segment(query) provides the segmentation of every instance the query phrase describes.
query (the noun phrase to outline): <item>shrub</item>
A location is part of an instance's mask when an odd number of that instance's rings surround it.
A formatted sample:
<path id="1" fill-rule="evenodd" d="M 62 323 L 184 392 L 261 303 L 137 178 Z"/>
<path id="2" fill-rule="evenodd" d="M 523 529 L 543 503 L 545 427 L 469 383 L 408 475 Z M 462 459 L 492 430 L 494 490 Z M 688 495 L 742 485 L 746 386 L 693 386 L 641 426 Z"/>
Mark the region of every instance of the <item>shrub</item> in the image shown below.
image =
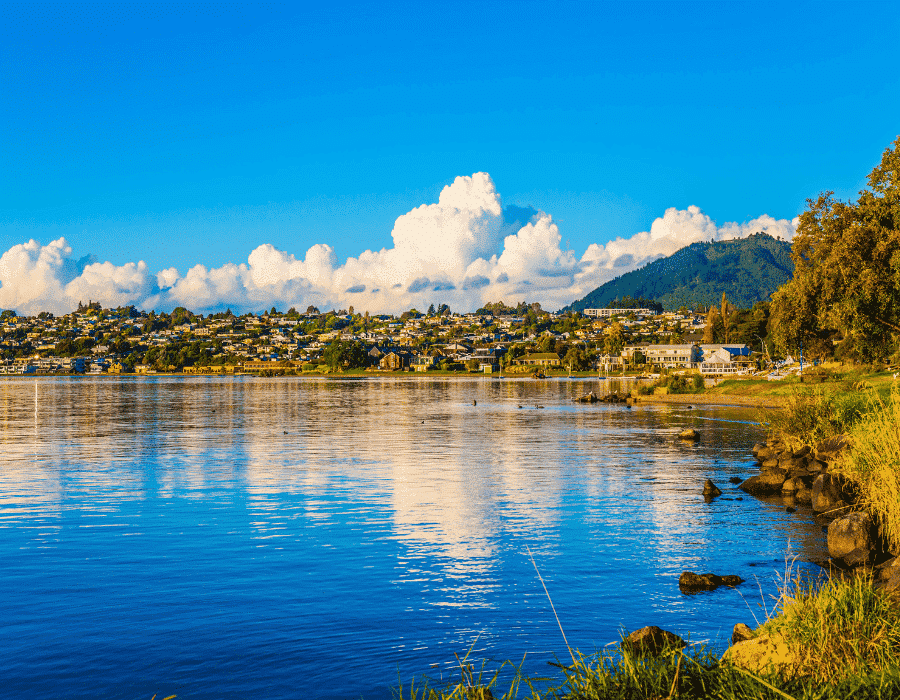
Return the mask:
<path id="1" fill-rule="evenodd" d="M 786 405 L 782 409 L 766 410 L 761 411 L 761 422 L 767 424 L 771 432 L 780 435 L 788 444 L 812 446 L 824 439 L 847 432 L 860 420 L 867 410 L 868 400 L 866 393 L 857 391 L 837 394 L 818 389 L 810 391 L 795 389 L 787 399 Z"/>

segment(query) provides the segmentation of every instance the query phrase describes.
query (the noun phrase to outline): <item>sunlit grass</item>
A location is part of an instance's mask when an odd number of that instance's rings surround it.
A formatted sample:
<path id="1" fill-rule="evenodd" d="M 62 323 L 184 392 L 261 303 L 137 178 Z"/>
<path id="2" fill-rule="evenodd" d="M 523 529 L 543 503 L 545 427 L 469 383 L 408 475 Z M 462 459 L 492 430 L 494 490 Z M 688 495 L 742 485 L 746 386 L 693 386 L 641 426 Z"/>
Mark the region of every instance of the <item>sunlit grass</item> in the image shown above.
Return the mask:
<path id="1" fill-rule="evenodd" d="M 761 626 L 759 633 L 780 633 L 796 657 L 795 672 L 798 676 L 821 682 L 832 682 L 891 669 L 897 671 L 900 667 L 900 608 L 882 591 L 873 587 L 871 577 L 864 575 L 835 576 L 819 584 L 797 577 L 783 592 L 776 615 Z"/>
<path id="2" fill-rule="evenodd" d="M 858 485 L 861 506 L 871 513 L 880 526 L 882 535 L 895 552 L 900 546 L 900 391 L 895 387 L 887 397 L 883 398 L 872 391 L 868 392 L 869 409 L 864 419 L 858 422 L 850 429 L 851 447 L 838 466 L 839 470 Z"/>

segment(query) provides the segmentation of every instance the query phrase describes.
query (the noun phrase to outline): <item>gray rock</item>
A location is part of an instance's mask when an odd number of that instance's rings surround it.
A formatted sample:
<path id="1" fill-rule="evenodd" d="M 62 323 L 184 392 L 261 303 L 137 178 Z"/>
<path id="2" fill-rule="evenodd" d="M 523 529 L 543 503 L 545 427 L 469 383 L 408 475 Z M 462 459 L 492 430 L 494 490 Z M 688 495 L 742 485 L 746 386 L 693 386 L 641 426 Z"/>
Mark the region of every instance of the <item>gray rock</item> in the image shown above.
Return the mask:
<path id="1" fill-rule="evenodd" d="M 782 492 L 784 493 L 788 492 L 796 494 L 798 492 L 805 489 L 809 490 L 813 482 L 812 478 L 808 476 L 794 476 L 786 480 L 782 486 Z"/>
<path id="2" fill-rule="evenodd" d="M 635 631 L 628 635 L 621 645 L 623 649 L 639 655 L 650 655 L 655 656 L 668 649 L 683 649 L 687 643 L 679 636 L 655 626 L 648 626 Z"/>
<path id="3" fill-rule="evenodd" d="M 707 479 L 704 485 L 703 491 L 703 495 L 707 497 L 713 497 L 720 496 L 723 492 L 709 479 Z"/>
<path id="4" fill-rule="evenodd" d="M 799 469 L 806 469 L 806 461 L 801 458 L 795 458 L 788 454 L 787 454 L 780 457 L 778 461 L 778 467 L 788 472 Z"/>
<path id="5" fill-rule="evenodd" d="M 700 435 L 698 431 L 697 431 L 692 428 L 689 428 L 682 431 L 678 436 L 680 439 L 685 440 L 695 441 L 700 439 Z"/>
<path id="6" fill-rule="evenodd" d="M 782 477 L 782 481 L 787 479 L 789 474 L 788 470 L 783 468 L 780 466 L 769 467 L 763 466 L 760 471 L 763 475 L 765 473 L 772 474 L 776 474 Z"/>
<path id="7" fill-rule="evenodd" d="M 770 469 L 778 467 L 779 461 L 776 457 L 773 457 L 768 459 L 761 462 L 761 469 Z"/>
<path id="8" fill-rule="evenodd" d="M 679 588 L 684 593 L 695 593 L 705 591 L 711 591 L 723 586 L 734 587 L 744 582 L 744 579 L 735 575 L 720 576 L 712 573 L 698 574 L 686 571 L 681 574 L 679 581 Z"/>
<path id="9" fill-rule="evenodd" d="M 896 601 L 900 601 L 900 558 L 896 557 L 876 568 L 875 585 L 884 590 Z"/>
<path id="10" fill-rule="evenodd" d="M 771 495 L 780 493 L 785 480 L 782 474 L 770 472 L 764 472 L 746 480 L 740 485 L 740 489 L 754 496 L 760 496 Z"/>
<path id="11" fill-rule="evenodd" d="M 776 452 L 770 447 L 766 446 L 762 446 L 757 450 L 753 453 L 758 462 L 763 462 L 773 458 L 777 458 Z"/>
<path id="12" fill-rule="evenodd" d="M 829 524 L 827 534 L 827 544 L 830 556 L 835 559 L 839 559 L 846 565 L 852 567 L 863 565 L 871 561 L 876 545 L 874 524 L 870 515 L 863 512 L 854 512 L 836 519 Z"/>
<path id="13" fill-rule="evenodd" d="M 801 481 L 798 485 L 798 480 L 794 478 L 789 478 L 783 483 L 782 488 L 782 493 L 786 494 L 788 493 L 792 494 L 797 491 L 799 486 L 803 486 Z"/>
<path id="14" fill-rule="evenodd" d="M 821 513 L 840 514 L 849 507 L 852 497 L 848 486 L 843 478 L 833 474 L 825 473 L 818 476 L 813 483 L 812 490 L 812 506 L 814 511 Z"/>
<path id="15" fill-rule="evenodd" d="M 754 638 L 755 634 L 750 627 L 743 623 L 737 623 L 734 627 L 731 639 L 733 645 L 743 641 L 747 641 Z"/>
<path id="16" fill-rule="evenodd" d="M 812 499 L 812 493 L 811 488 L 805 487 L 795 491 L 793 495 L 794 499 L 798 504 L 807 505 L 811 505 Z"/>
<path id="17" fill-rule="evenodd" d="M 825 471 L 827 465 L 823 462 L 819 461 L 815 459 L 810 459 L 807 467 L 810 472 L 820 473 Z"/>

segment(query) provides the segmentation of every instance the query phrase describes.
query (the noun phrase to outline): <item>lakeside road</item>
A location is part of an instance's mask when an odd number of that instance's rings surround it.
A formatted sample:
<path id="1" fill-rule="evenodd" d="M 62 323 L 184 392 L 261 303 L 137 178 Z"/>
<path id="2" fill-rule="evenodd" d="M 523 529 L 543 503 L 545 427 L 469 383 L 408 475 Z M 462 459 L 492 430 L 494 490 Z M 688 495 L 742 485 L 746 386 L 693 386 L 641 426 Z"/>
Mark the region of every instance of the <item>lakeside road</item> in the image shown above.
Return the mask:
<path id="1" fill-rule="evenodd" d="M 635 398 L 636 403 L 656 403 L 690 405 L 705 405 L 742 406 L 762 408 L 782 408 L 785 404 L 785 397 L 775 396 L 748 396 L 704 394 L 667 394 L 663 395 L 648 395 Z"/>

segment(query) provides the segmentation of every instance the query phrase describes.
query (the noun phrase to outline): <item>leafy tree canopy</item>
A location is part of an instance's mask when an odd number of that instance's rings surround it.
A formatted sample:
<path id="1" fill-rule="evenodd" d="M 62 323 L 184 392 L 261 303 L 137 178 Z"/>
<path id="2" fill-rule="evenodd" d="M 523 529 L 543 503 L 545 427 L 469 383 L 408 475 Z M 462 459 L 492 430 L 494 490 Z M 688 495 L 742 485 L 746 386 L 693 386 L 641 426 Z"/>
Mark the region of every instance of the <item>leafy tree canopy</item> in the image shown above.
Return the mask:
<path id="1" fill-rule="evenodd" d="M 636 298 L 629 295 L 626 295 L 620 299 L 618 298 L 611 300 L 606 304 L 605 308 L 635 309 L 644 308 L 652 309 L 658 313 L 662 312 L 664 308 L 662 303 L 649 299 L 640 296 Z"/>
<path id="2" fill-rule="evenodd" d="M 814 356 L 827 353 L 832 340 L 843 337 L 851 357 L 864 361 L 880 361 L 896 350 L 900 333 L 900 140 L 899 136 L 884 153 L 881 162 L 868 176 L 869 188 L 861 191 L 856 202 L 838 202 L 830 191 L 808 201 L 808 209 L 801 216 L 791 255 L 795 265 L 794 279 L 773 294 L 771 327 L 775 341 L 783 350 L 795 352 L 802 343 L 806 352 Z"/>

